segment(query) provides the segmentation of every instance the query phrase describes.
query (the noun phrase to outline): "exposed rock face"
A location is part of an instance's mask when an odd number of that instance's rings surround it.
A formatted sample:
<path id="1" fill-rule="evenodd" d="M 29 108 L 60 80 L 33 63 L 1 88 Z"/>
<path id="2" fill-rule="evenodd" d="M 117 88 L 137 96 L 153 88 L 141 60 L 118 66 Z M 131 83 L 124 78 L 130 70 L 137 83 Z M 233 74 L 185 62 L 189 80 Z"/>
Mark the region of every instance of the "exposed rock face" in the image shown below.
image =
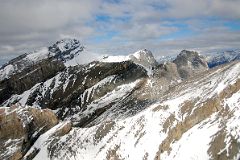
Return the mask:
<path id="1" fill-rule="evenodd" d="M 207 70 L 208 70 L 208 67 L 206 59 L 203 56 L 199 55 L 199 53 L 192 51 L 183 50 L 172 62 L 165 62 L 160 64 L 155 68 L 154 73 L 155 77 L 162 79 L 164 78 L 168 80 L 170 82 L 174 82 L 174 81 L 187 79 Z"/>
<path id="2" fill-rule="evenodd" d="M 49 47 L 49 52 L 51 53 L 55 53 L 53 57 L 55 59 L 57 59 L 65 62 L 66 61 L 74 58 L 75 55 L 84 50 L 84 46 L 82 46 L 78 40 L 74 39 L 64 39 L 59 41 L 58 41 L 53 45 Z"/>
<path id="3" fill-rule="evenodd" d="M 194 73 L 198 73 L 204 71 L 208 69 L 208 67 L 206 59 L 202 56 L 199 55 L 199 53 L 192 51 L 183 50 L 177 57 L 173 62 L 174 63 L 177 65 L 177 69 L 179 74 L 181 78 L 188 78 L 194 74 Z"/>
<path id="4" fill-rule="evenodd" d="M 151 51 L 150 51 L 146 49 L 142 50 L 140 50 L 131 55 L 130 54 L 130 59 L 134 61 L 135 63 L 140 64 L 143 66 L 147 68 L 151 68 L 156 66 L 157 64 L 157 62 L 154 57 Z"/>
<path id="5" fill-rule="evenodd" d="M 43 60 L 37 64 L 25 69 L 21 72 L 11 76 L 9 79 L 6 79 L 0 82 L 0 103 L 2 103 L 7 99 L 11 97 L 11 95 L 16 94 L 20 94 L 27 90 L 31 88 L 36 84 L 40 82 L 46 81 L 48 79 L 54 76 L 57 72 L 62 71 L 65 67 L 63 63 L 58 61 Z"/>
<path id="6" fill-rule="evenodd" d="M 80 52 L 82 52 L 84 47 L 80 43 L 80 42 L 74 39 L 66 39 L 57 42 L 53 45 L 47 48 L 43 48 L 43 49 L 35 52 L 22 55 L 10 61 L 6 64 L 0 68 L 0 104 L 9 98 L 14 94 L 20 94 L 29 89 L 33 87 L 35 84 L 46 81 L 48 79 L 53 77 L 59 72 L 64 70 L 65 68 L 64 62 L 71 59 Z"/>
<path id="7" fill-rule="evenodd" d="M 9 108 L 0 108 L 0 145 L 2 146 L 0 150 L 1 155 L 1 159 L 21 159 L 22 157 L 28 150 L 33 144 L 39 136 L 57 124 L 58 120 L 56 116 L 52 111 L 48 109 L 42 110 L 30 107 L 13 106 Z"/>
<path id="8" fill-rule="evenodd" d="M 170 80 L 173 79 L 179 79 L 181 78 L 178 72 L 178 69 L 176 64 L 172 62 L 166 62 L 168 63 L 160 64 L 159 64 L 155 70 L 155 76 L 159 78 L 165 77 L 166 78 Z"/>
<path id="9" fill-rule="evenodd" d="M 87 112 L 87 106 L 91 104 L 93 105 L 99 99 L 106 96 L 110 92 L 115 92 L 115 90 L 119 88 L 119 86 L 133 82 L 141 78 L 147 77 L 147 71 L 143 67 L 136 64 L 130 61 L 125 61 L 123 62 L 114 63 L 92 62 L 91 64 L 84 66 L 79 66 L 71 67 L 67 69 L 60 73 L 56 76 L 43 83 L 39 83 L 27 92 L 32 93 L 26 95 L 24 92 L 19 98 L 14 96 L 10 100 L 6 101 L 5 105 L 10 106 L 15 103 L 18 102 L 22 103 L 22 105 L 37 105 L 43 108 L 48 108 L 52 109 L 57 110 L 57 114 L 60 119 L 64 119 L 69 118 L 73 120 L 73 114 L 76 117 L 81 117 L 74 121 L 79 125 L 83 125 L 87 122 L 89 123 L 90 120 L 104 112 L 108 107 L 98 108 L 85 116 L 80 114 L 85 111 Z M 131 87 L 130 90 L 123 94 L 128 94 L 132 89 Z M 112 101 L 110 107 L 116 102 Z"/>

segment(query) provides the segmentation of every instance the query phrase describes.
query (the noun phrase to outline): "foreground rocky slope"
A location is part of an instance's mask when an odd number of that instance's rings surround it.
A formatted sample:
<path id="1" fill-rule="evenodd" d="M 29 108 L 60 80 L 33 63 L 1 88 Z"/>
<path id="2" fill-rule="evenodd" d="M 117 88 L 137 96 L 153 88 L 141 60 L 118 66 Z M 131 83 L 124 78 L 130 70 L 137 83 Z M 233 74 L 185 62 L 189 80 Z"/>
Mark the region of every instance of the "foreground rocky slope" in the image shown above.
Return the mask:
<path id="1" fill-rule="evenodd" d="M 20 159 L 29 149 L 40 135 L 44 133 L 58 123 L 58 120 L 55 114 L 51 110 L 47 109 L 42 110 L 32 107 L 23 107 L 16 105 L 9 108 L 0 108 L 0 147 L 1 145 L 0 151 L 0 155 L 1 159 Z"/>
<path id="2" fill-rule="evenodd" d="M 1 135 L 1 143 L 4 147 L 0 151 L 1 159 L 110 159 L 238 159 L 240 155 L 240 139 L 239 135 L 240 127 L 239 123 L 240 113 L 240 62 L 236 61 L 209 70 L 206 59 L 198 53 L 184 50 L 172 61 L 158 64 L 149 50 L 141 50 L 128 56 L 111 56 L 83 65 L 67 65 L 62 58 L 64 68 L 48 78 L 29 86 L 20 93 L 11 93 L 9 98 L 2 99 L 2 107 L 0 117 L 0 124 L 7 128 L 20 119 L 19 124 L 12 128 L 13 131 L 0 129 Z M 27 115 L 34 118 L 26 122 L 21 118 Z M 13 134 L 16 128 L 20 128 L 20 134 Z M 5 83 L 12 79 L 8 78 L 1 81 Z M 34 129 L 32 131 L 28 130 L 28 126 Z M 33 107 L 24 107 L 29 105 Z M 16 76 L 18 73 L 11 76 Z"/>
<path id="3" fill-rule="evenodd" d="M 138 89 L 129 97 L 115 105 L 94 120 L 88 125 L 83 128 L 75 127 L 67 134 L 63 136 L 54 136 L 55 127 L 41 136 L 45 137 L 38 139 L 36 144 L 29 151 L 26 156 L 32 153 L 36 150 L 40 150 L 35 158 L 38 159 L 46 158 L 57 159 L 63 159 L 67 157 L 70 159 L 193 159 L 238 159 L 239 155 L 240 138 L 238 134 L 240 130 L 239 122 L 240 112 L 239 114 L 240 98 L 239 90 L 240 88 L 239 74 L 240 63 L 234 63 L 204 74 L 181 83 L 162 96 L 152 98 L 151 93 L 158 94 L 156 91 L 151 90 L 151 79 Z M 129 114 L 125 113 L 132 109 L 139 110 Z M 152 92 L 146 92 L 147 88 Z"/>

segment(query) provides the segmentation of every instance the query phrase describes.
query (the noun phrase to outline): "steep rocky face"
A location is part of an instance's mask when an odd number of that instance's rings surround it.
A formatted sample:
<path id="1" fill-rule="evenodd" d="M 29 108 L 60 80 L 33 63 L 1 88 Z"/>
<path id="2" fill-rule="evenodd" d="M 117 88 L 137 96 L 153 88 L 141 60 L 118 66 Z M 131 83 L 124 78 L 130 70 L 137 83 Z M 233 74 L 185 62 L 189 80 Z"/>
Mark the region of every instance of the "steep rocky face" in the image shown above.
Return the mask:
<path id="1" fill-rule="evenodd" d="M 57 124 L 58 120 L 56 116 L 52 111 L 48 109 L 42 110 L 36 108 L 30 107 L 23 107 L 15 105 L 8 108 L 0 108 L 0 147 L 1 159 L 21 159 L 22 157 L 34 143 L 39 136 Z"/>
<path id="2" fill-rule="evenodd" d="M 172 62 L 165 62 L 167 63 L 160 64 L 156 67 L 155 71 L 155 75 L 157 78 L 161 78 L 164 77 L 170 80 L 175 79 L 179 79 L 181 78 L 178 72 L 178 69 L 176 64 Z"/>
<path id="3" fill-rule="evenodd" d="M 181 78 L 187 78 L 191 76 L 195 73 L 207 70 L 208 68 L 207 62 L 205 58 L 203 56 L 199 55 L 199 53 L 192 51 L 183 50 L 176 58 L 173 62 L 174 63 L 177 65 L 177 69 L 179 74 Z"/>
<path id="4" fill-rule="evenodd" d="M 175 85 L 179 83 L 180 82 L 195 76 L 196 75 L 208 70 L 208 66 L 205 57 L 199 55 L 199 53 L 192 51 L 183 50 L 175 59 L 171 61 L 167 61 L 156 66 L 153 71 L 153 77 L 158 80 L 155 82 L 158 83 L 162 88 L 160 89 L 168 90 L 171 85 Z"/>
<path id="5" fill-rule="evenodd" d="M 22 55 L 10 61 L 6 64 L 0 69 L 0 104 L 9 98 L 14 94 L 20 94 L 29 89 L 33 87 L 35 84 L 46 81 L 46 80 L 55 76 L 58 72 L 62 71 L 67 67 L 63 63 L 73 58 L 77 54 L 82 51 L 84 47 L 81 46 L 80 42 L 74 39 L 66 39 L 57 42 L 53 45 L 48 48 L 41 49 L 41 50 L 31 53 Z"/>
<path id="6" fill-rule="evenodd" d="M 63 63 L 58 61 L 52 61 L 47 59 L 40 62 L 35 65 L 31 66 L 31 68 L 26 68 L 24 69 L 20 72 L 13 75 L 8 79 L 6 79 L 2 81 L 0 81 L 0 104 L 2 103 L 9 98 L 14 94 L 20 94 L 27 90 L 31 88 L 36 84 L 40 82 L 46 81 L 48 79 L 54 76 L 57 72 L 62 71 L 65 67 Z"/>
<path id="7" fill-rule="evenodd" d="M 113 63 L 93 62 L 88 65 L 82 66 L 69 67 L 44 83 L 39 83 L 29 90 L 19 95 L 13 95 L 9 100 L 4 103 L 5 106 L 10 106 L 15 103 L 18 102 L 23 105 L 36 105 L 42 108 L 48 108 L 56 110 L 57 113 L 60 119 L 67 119 L 65 118 L 76 119 L 73 117 L 79 117 L 75 120 L 80 126 L 87 122 L 94 117 L 100 114 L 105 111 L 109 107 L 99 107 L 92 111 L 86 115 L 79 115 L 88 110 L 87 105 L 93 105 L 99 99 L 108 97 L 110 92 L 119 92 L 119 94 L 127 94 L 134 88 L 130 88 L 125 91 L 124 85 L 135 81 L 141 78 L 147 77 L 147 71 L 142 67 L 130 61 L 123 61 L 125 62 Z M 116 101 L 111 101 L 112 106 Z"/>
<path id="8" fill-rule="evenodd" d="M 130 59 L 135 62 L 135 63 L 140 64 L 145 67 L 147 68 L 151 68 L 156 66 L 157 64 L 157 62 L 154 57 L 151 51 L 150 51 L 146 49 L 142 50 L 140 50 L 131 55 L 130 54 Z"/>
<path id="9" fill-rule="evenodd" d="M 54 44 L 48 48 L 50 53 L 55 53 L 53 57 L 56 59 L 63 61 L 65 61 L 64 62 L 74 58 L 75 55 L 84 50 L 84 46 L 82 46 L 78 40 L 74 39 L 65 39 L 58 41 Z"/>

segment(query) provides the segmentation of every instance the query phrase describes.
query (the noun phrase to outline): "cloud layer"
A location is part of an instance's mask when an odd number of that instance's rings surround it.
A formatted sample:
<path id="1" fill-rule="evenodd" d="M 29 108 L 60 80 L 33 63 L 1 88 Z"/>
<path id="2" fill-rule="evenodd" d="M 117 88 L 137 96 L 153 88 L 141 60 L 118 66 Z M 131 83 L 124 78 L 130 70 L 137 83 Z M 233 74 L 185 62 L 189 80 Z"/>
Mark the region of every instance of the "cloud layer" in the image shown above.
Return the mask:
<path id="1" fill-rule="evenodd" d="M 49 0 L 44 0 L 40 1 L 34 0 L 5 0 L 0 2 L 0 49 L 1 63 L 21 53 L 30 51 L 42 46 L 47 46 L 62 38 L 69 37 L 73 37 L 77 38 L 89 48 L 95 52 L 111 54 L 127 54 L 142 48 L 147 48 L 153 51 L 156 56 L 171 54 L 175 54 L 183 49 L 192 49 L 204 52 L 226 49 L 239 48 L 240 42 L 240 9 L 239 11 L 240 1 L 236 0 L 203 0 L 199 1 L 193 0 L 115 0 Z"/>

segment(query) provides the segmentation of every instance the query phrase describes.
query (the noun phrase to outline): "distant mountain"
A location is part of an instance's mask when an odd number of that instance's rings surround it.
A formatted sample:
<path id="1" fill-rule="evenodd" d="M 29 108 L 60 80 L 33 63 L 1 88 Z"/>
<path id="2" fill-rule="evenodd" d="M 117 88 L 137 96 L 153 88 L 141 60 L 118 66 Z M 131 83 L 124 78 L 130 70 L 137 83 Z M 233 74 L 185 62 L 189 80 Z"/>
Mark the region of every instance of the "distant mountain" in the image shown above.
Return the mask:
<path id="1" fill-rule="evenodd" d="M 161 56 L 161 57 L 157 59 L 157 62 L 161 64 L 162 63 L 174 61 L 173 60 L 177 57 L 173 55 L 171 56 Z"/>
<path id="2" fill-rule="evenodd" d="M 240 58 L 240 50 L 231 50 L 229 51 L 219 52 L 215 54 L 208 55 L 208 64 L 210 68 L 223 64 L 228 63 L 235 60 L 239 60 Z"/>
<path id="3" fill-rule="evenodd" d="M 173 59 L 158 64 L 150 50 L 144 49 L 126 56 L 106 56 L 86 64 L 80 64 L 76 63 L 84 52 L 84 48 L 79 41 L 72 39 L 64 39 L 51 46 L 39 51 L 23 55 L 11 61 L 2 67 L 0 73 L 2 77 L 0 83 L 0 159 L 22 159 L 26 160 L 33 159 L 37 160 L 48 159 L 79 159 L 83 160 L 100 159 L 164 159 L 168 160 L 179 159 L 240 159 L 240 126 L 239 122 L 240 112 L 240 61 L 234 61 L 215 68 L 208 68 L 210 60 L 194 51 L 183 50 Z M 9 68 L 13 68 L 10 72 L 6 72 Z"/>

